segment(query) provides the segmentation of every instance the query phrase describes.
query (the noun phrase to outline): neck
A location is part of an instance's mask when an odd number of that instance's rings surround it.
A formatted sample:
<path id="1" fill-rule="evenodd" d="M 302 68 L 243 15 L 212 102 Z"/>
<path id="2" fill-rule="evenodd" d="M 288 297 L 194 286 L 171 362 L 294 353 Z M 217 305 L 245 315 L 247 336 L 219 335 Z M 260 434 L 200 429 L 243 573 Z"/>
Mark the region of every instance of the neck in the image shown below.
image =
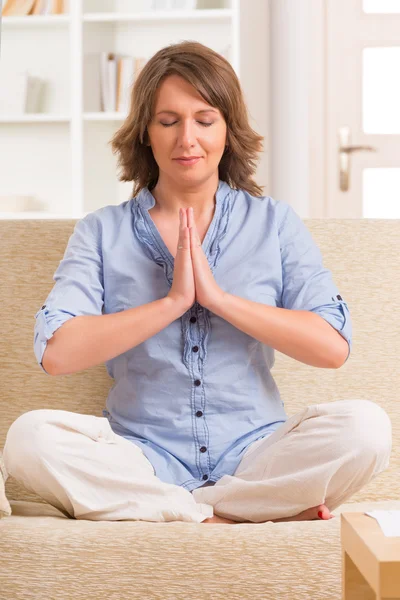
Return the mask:
<path id="1" fill-rule="evenodd" d="M 168 217 L 176 217 L 179 213 L 179 209 L 193 208 L 195 220 L 200 221 L 208 218 L 215 208 L 215 197 L 219 182 L 218 173 L 206 181 L 182 184 L 175 181 L 160 177 L 156 185 L 151 192 L 155 199 L 156 203 L 152 210 Z"/>

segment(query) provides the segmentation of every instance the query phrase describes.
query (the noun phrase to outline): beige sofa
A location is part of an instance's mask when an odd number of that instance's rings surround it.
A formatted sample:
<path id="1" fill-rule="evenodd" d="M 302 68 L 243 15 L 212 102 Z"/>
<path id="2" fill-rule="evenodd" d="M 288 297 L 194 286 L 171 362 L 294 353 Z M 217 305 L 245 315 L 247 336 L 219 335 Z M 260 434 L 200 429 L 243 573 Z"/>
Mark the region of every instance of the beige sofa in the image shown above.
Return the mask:
<path id="1" fill-rule="evenodd" d="M 353 398 L 370 399 L 385 408 L 393 424 L 393 450 L 389 468 L 334 512 L 336 518 L 326 521 L 311 521 L 231 525 L 176 522 L 158 523 L 139 521 L 102 522 L 68 519 L 56 509 L 22 488 L 10 476 L 6 488 L 13 514 L 0 520 L 0 600 L 121 599 L 250 599 L 337 600 L 341 598 L 340 512 L 345 511 L 363 511 L 375 508 L 400 508 L 399 448 L 400 436 L 400 220 L 349 220 L 304 220 L 321 250 L 324 260 L 350 309 L 353 323 L 353 344 L 351 357 L 340 370 L 319 369 L 305 365 L 277 352 L 274 374 L 289 416 L 309 404 Z M 41 306 L 53 284 L 52 276 L 62 257 L 75 220 L 0 220 L 0 331 L 0 449 L 4 446 L 6 432 L 13 421 L 21 414 L 32 409 L 53 408 L 101 416 L 108 390 L 112 383 L 103 365 L 72 375 L 53 377 L 45 375 L 36 362 L 33 350 L 34 315 Z"/>

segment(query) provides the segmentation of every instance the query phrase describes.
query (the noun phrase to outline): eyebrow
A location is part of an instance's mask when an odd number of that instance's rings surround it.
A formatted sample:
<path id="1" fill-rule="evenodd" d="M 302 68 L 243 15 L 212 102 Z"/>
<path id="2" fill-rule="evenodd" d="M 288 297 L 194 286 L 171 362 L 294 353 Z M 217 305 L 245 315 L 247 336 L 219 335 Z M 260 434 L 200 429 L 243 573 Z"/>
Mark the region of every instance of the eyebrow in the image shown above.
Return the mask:
<path id="1" fill-rule="evenodd" d="M 163 110 L 156 113 L 156 116 L 162 113 L 166 113 L 176 115 L 180 116 L 179 115 L 179 113 L 169 110 Z M 198 113 L 213 112 L 217 114 L 219 113 L 213 109 L 202 109 L 195 112 Z"/>

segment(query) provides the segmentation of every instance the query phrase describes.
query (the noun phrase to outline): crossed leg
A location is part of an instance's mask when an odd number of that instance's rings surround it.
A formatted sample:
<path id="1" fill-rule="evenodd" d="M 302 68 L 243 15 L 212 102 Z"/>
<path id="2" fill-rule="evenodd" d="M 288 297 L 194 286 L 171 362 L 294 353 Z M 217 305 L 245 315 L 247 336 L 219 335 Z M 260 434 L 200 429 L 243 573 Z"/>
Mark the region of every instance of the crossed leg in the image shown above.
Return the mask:
<path id="1" fill-rule="evenodd" d="M 250 447 L 246 452 L 233 477 L 226 474 L 212 487 L 198 489 L 193 491 L 196 501 L 205 502 L 214 506 L 214 517 L 202 521 L 208 523 L 231 523 L 328 519 L 335 517 L 330 512 L 347 500 L 388 466 L 392 443 L 391 422 L 386 412 L 377 404 L 368 400 L 343 400 L 309 406 L 290 418 L 270 436 L 255 442 L 254 450 Z"/>

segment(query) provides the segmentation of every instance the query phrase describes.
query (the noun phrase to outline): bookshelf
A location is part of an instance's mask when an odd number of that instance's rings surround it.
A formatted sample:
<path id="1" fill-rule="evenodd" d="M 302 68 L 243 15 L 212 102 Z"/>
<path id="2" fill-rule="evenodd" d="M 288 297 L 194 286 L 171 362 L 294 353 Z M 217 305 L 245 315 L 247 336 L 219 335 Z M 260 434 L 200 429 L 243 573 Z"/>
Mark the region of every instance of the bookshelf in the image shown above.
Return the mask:
<path id="1" fill-rule="evenodd" d="M 111 52 L 149 58 L 162 47 L 186 39 L 197 40 L 223 54 L 228 59 L 239 77 L 239 22 L 239 0 L 198 0 L 196 10 L 151 10 L 152 0 L 71 0 L 65 3 L 65 15 L 38 15 L 5 17 L 1 18 L 2 34 L 2 59 L 0 63 L 0 87 L 7 70 L 21 71 L 26 70 L 46 80 L 47 84 L 42 114 L 0 115 L 0 197 L 15 195 L 33 197 L 41 207 L 38 211 L 0 212 L 0 219 L 18 218 L 80 218 L 105 205 L 118 204 L 131 198 L 133 182 L 118 182 L 117 161 L 108 142 L 127 115 L 118 112 L 106 113 L 100 110 L 100 85 L 99 52 Z"/>

